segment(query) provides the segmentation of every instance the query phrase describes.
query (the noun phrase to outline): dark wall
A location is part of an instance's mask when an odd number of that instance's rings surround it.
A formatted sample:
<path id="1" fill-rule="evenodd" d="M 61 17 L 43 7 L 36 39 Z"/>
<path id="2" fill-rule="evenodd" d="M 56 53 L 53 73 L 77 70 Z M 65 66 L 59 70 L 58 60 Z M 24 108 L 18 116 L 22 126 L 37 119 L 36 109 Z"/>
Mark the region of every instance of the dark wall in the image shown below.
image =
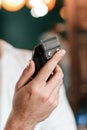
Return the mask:
<path id="1" fill-rule="evenodd" d="M 45 31 L 50 27 L 48 26 L 55 22 L 60 22 L 64 21 L 60 18 L 59 13 L 58 13 L 60 8 L 59 8 L 57 4 L 54 9 L 47 14 L 46 16 L 39 18 L 35 18 L 31 16 L 30 11 L 30 10 L 26 8 L 26 7 L 22 9 L 19 11 L 11 13 L 12 12 L 8 12 L 4 10 L 0 10 L 0 38 L 1 38 L 7 41 L 8 42 L 9 42 L 14 46 L 19 48 L 32 49 L 35 45 L 36 44 L 38 43 L 38 39 L 41 33 Z"/>

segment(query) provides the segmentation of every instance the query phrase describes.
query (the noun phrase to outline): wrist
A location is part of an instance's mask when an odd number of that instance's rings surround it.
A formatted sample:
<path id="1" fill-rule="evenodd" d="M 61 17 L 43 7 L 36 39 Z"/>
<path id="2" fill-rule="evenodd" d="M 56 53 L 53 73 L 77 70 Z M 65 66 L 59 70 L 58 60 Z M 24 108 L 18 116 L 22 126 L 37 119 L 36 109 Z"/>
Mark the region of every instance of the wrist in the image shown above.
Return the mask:
<path id="1" fill-rule="evenodd" d="M 12 114 L 14 113 L 11 113 L 6 124 L 5 130 L 34 130 L 36 123 L 34 123 L 31 119 L 29 120 L 30 119 L 26 120 L 21 118 L 21 120 L 18 116 L 14 115 Z"/>

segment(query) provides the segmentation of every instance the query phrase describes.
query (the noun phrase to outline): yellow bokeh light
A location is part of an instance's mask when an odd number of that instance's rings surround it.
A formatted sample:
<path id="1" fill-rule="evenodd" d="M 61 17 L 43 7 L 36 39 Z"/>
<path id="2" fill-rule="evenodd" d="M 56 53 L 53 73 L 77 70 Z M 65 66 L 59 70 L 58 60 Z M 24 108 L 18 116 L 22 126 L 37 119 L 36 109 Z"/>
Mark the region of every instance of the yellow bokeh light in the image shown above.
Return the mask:
<path id="1" fill-rule="evenodd" d="M 56 0 L 43 0 L 44 3 L 48 6 L 48 10 L 51 11 L 54 7 L 56 3 Z"/>
<path id="2" fill-rule="evenodd" d="M 30 5 L 30 0 L 28 0 L 26 1 L 26 5 L 30 10 L 32 7 L 31 3 Z"/>
<path id="3" fill-rule="evenodd" d="M 56 0 L 41 0 L 41 2 L 47 5 L 49 11 L 51 11 L 54 7 L 56 3 Z M 31 9 L 32 7 L 31 3 L 30 5 L 30 0 L 27 0 L 26 5 L 27 7 Z M 37 0 L 37 2 L 40 2 L 40 0 L 39 1 Z M 36 1 L 35 0 L 35 2 L 36 2 Z"/>
<path id="4" fill-rule="evenodd" d="M 66 7 L 64 5 L 60 10 L 60 14 L 61 18 L 66 19 Z"/>
<path id="5" fill-rule="evenodd" d="M 3 0 L 0 0 L 0 9 L 1 7 L 1 1 Z"/>
<path id="6" fill-rule="evenodd" d="M 5 10 L 13 12 L 19 10 L 20 9 L 25 5 L 26 1 L 27 0 L 1 0 L 2 2 L 2 8 L 6 9 Z"/>

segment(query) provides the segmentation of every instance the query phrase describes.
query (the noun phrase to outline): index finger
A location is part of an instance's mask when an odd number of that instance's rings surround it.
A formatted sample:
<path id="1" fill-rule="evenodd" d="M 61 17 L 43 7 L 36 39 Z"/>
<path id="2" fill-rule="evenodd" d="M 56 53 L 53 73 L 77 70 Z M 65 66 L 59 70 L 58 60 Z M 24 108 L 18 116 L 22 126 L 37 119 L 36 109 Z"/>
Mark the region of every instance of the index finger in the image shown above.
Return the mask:
<path id="1" fill-rule="evenodd" d="M 65 54 L 65 50 L 64 49 L 60 49 L 62 50 L 57 51 L 52 58 L 48 61 L 47 62 L 40 70 L 37 75 L 36 74 L 35 80 L 40 83 L 41 86 L 41 83 L 46 82 L 49 77 L 55 68 L 58 63 L 62 58 Z"/>

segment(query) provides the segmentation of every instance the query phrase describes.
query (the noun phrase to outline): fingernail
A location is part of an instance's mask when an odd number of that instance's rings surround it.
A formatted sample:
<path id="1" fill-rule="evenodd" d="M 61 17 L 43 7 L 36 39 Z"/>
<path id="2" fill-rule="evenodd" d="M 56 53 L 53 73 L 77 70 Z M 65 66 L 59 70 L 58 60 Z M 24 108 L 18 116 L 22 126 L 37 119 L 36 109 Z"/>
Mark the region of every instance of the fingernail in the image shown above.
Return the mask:
<path id="1" fill-rule="evenodd" d="M 59 56 L 64 56 L 66 52 L 66 51 L 62 49 L 62 50 L 59 51 Z"/>

